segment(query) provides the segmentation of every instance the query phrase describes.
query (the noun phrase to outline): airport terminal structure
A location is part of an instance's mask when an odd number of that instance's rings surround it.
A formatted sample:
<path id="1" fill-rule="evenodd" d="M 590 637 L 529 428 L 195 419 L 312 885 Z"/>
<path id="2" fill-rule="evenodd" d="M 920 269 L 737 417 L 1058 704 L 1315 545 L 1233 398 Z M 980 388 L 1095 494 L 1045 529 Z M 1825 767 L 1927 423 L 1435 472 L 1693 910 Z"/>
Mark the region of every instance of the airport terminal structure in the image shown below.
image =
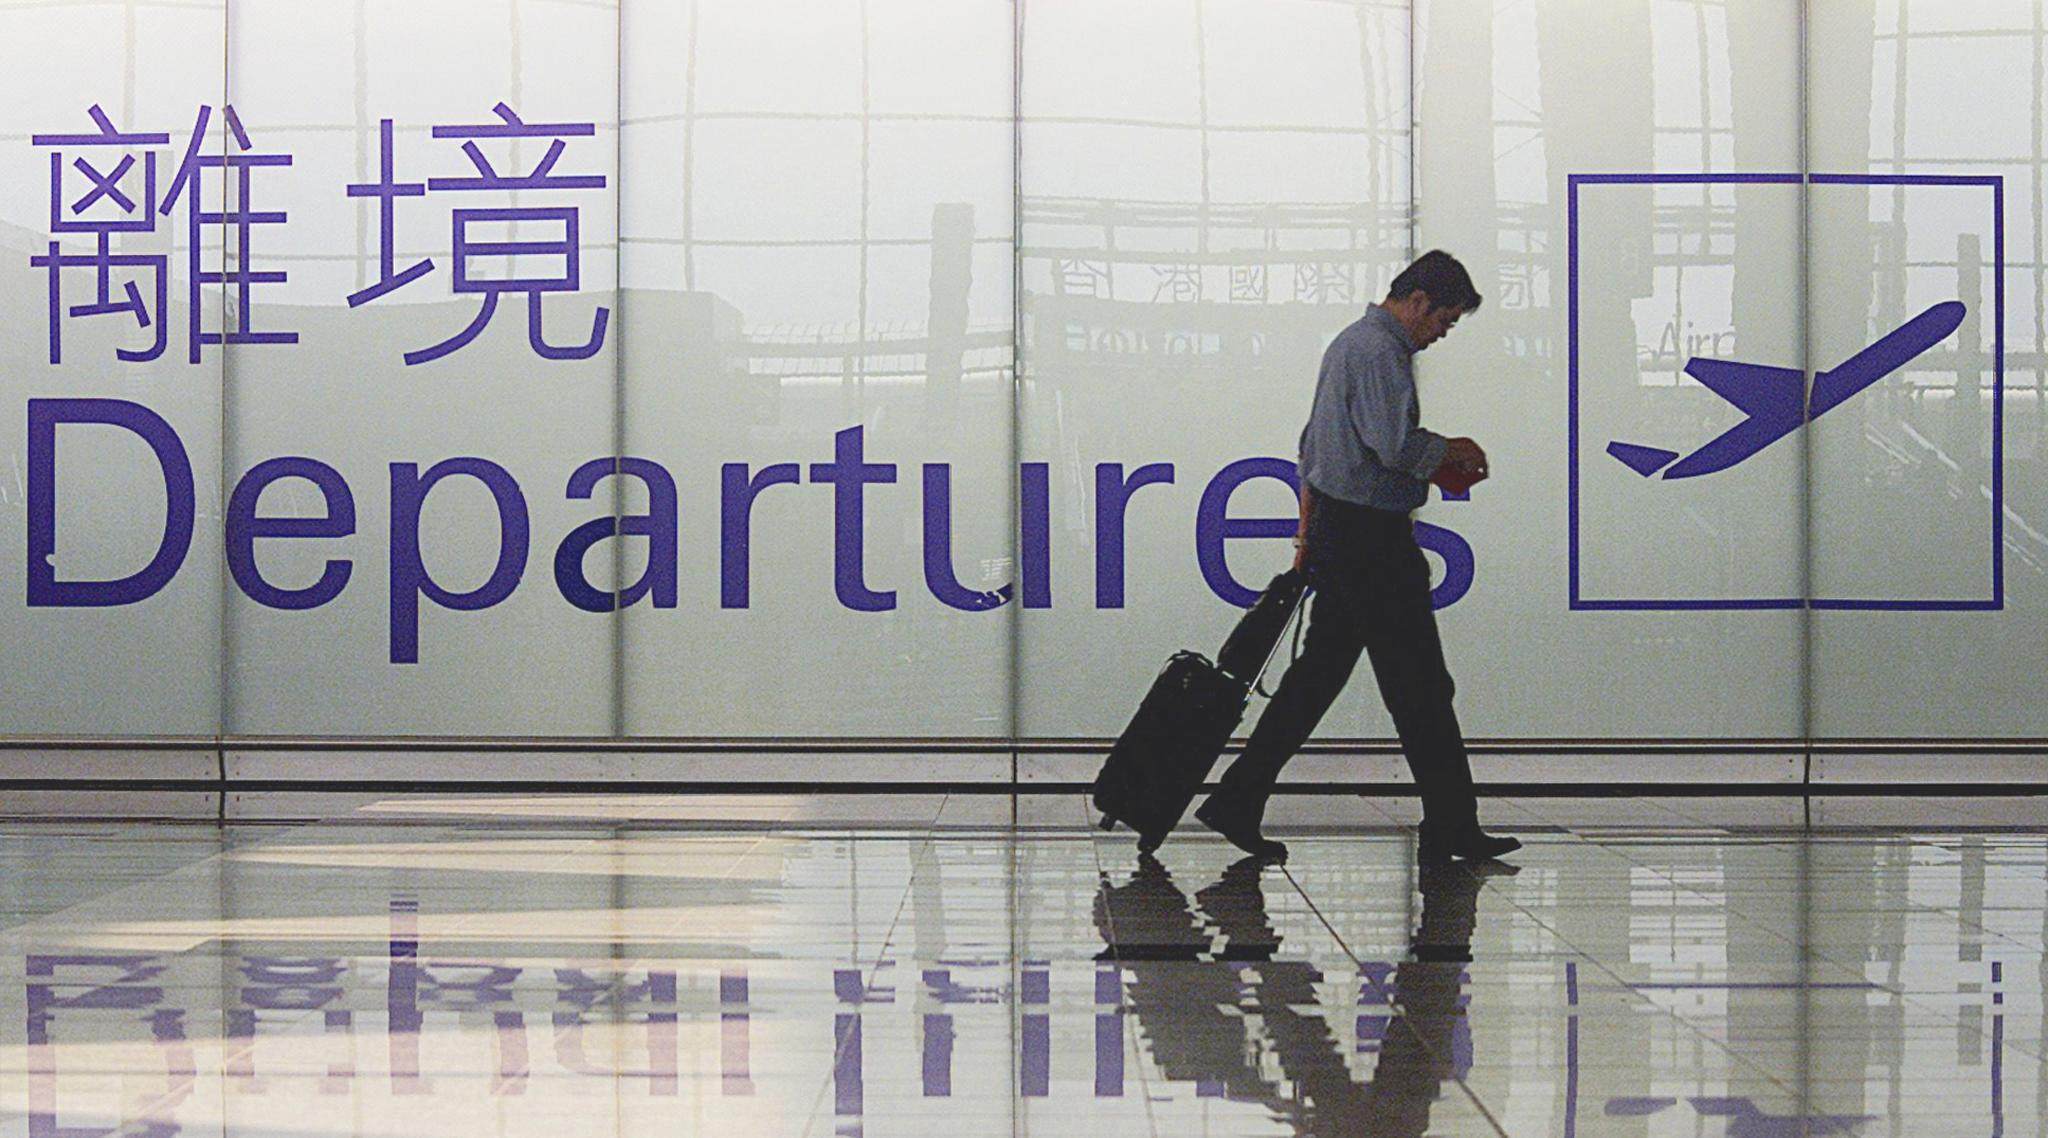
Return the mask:
<path id="1" fill-rule="evenodd" d="M 972 1135 L 2019 1136 L 2048 1126 L 2048 0 L 21 0 L 1 7 L 0 633 L 14 652 L 0 702 L 0 1136 Z M 1307 532 L 1301 442 L 1331 345 L 1427 250 L 1452 253 L 1483 299 L 1413 360 L 1412 425 L 1484 446 L 1484 480 L 1434 483 L 1411 518 L 1485 827 L 1523 846 L 1498 860 L 1433 853 L 1383 675 L 1365 658 L 1282 778 L 1263 822 L 1285 860 L 1193 816 L 1157 835 L 1105 818 L 1095 779 L 1175 652 L 1215 655 Z M 1226 769 L 1304 645 L 1286 633 L 1209 781 Z M 1157 757 L 1199 781 L 1215 750 Z"/>

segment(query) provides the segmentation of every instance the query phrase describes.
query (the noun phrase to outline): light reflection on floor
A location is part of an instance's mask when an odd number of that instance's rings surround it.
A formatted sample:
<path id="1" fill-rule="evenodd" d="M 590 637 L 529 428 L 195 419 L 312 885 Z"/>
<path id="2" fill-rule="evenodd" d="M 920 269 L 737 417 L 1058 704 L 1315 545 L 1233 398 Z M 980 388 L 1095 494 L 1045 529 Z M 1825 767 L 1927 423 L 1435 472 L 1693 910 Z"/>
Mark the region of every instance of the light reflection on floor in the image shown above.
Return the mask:
<path id="1" fill-rule="evenodd" d="M 932 798 L 890 804 L 757 800 L 721 827 L 717 800 L 577 799 L 570 817 L 528 798 L 493 816 L 487 800 L 393 804 L 299 827 L 7 822 L 0 899 L 0 1135 L 894 1135 L 1789 1135 L 2008 1136 L 2044 1134 L 2043 938 L 2048 929 L 2048 822 L 1921 829 L 1741 830 L 1658 804 L 1583 810 L 1598 828 L 1575 825 L 1573 803 L 1488 803 L 1489 816 L 1528 842 L 1516 870 L 1418 872 L 1398 818 L 1353 798 L 1319 805 L 1285 870 L 1236 861 L 1227 845 L 1184 834 L 1144 861 L 1126 838 L 1087 831 L 1078 799 L 1072 827 L 998 825 L 990 803 Z"/>

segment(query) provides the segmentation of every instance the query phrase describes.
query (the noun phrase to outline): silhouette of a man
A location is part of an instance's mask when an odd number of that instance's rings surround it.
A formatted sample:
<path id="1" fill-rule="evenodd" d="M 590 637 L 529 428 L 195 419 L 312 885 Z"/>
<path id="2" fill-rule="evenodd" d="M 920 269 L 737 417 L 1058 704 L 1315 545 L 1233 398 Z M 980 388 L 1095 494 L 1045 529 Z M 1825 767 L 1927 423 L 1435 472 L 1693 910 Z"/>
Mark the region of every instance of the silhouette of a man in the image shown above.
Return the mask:
<path id="1" fill-rule="evenodd" d="M 1302 655 L 1288 670 L 1244 748 L 1195 817 L 1251 855 L 1284 861 L 1286 846 L 1261 834 L 1264 810 L 1283 767 L 1308 738 L 1348 680 L 1361 653 L 1367 654 L 1423 802 L 1419 852 L 1424 863 L 1496 857 L 1520 848 L 1517 839 L 1489 835 L 1480 828 L 1469 762 L 1453 703 L 1455 686 L 1445 660 L 1432 606 L 1429 567 L 1414 536 L 1411 512 L 1423 504 L 1431 478 L 1462 487 L 1487 476 L 1486 454 L 1472 439 L 1443 437 L 1421 427 L 1411 358 L 1437 341 L 1482 301 L 1464 267 L 1447 253 L 1431 250 L 1394 278 L 1386 299 L 1340 333 L 1325 352 L 1309 420 L 1300 438 L 1301 513 L 1296 562 L 1315 591 Z"/>

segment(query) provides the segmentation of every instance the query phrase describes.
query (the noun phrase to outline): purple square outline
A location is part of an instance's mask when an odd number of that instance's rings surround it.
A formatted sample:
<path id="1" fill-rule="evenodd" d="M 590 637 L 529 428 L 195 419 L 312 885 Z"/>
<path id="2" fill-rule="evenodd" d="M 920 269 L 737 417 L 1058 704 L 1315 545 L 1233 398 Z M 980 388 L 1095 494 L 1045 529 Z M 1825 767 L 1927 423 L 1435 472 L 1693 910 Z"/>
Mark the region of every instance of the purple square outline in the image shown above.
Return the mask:
<path id="1" fill-rule="evenodd" d="M 2004 609 L 2003 522 L 2003 437 L 2005 274 L 2003 175 L 1923 175 L 1763 173 L 1691 174 L 1611 173 L 1568 175 L 1568 546 L 1569 608 L 1574 611 L 1603 610 L 1669 611 L 1790 609 L 1892 611 L 1992 611 Z M 1994 380 L 1992 410 L 1992 595 L 1988 600 L 1903 600 L 1800 598 L 1716 599 L 1585 599 L 1580 592 L 1579 495 L 1579 190 L 1582 185 L 1709 184 L 1801 184 L 1825 185 L 1956 186 L 1986 187 L 1992 191 L 1994 255 Z"/>

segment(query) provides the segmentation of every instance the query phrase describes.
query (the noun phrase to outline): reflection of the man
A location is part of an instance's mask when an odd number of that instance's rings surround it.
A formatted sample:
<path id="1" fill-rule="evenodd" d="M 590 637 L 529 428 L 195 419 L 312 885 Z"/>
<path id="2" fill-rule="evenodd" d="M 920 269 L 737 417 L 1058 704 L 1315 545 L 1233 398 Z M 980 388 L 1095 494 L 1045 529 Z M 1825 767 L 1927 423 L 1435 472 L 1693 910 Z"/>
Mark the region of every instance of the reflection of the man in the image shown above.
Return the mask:
<path id="1" fill-rule="evenodd" d="M 1486 877 L 1515 871 L 1499 863 L 1465 863 L 1421 871 L 1423 907 L 1408 959 L 1395 967 L 1388 1002 L 1393 1008 L 1370 1081 L 1354 1081 L 1335 1030 L 1319 1005 L 1315 986 L 1325 978 L 1313 963 L 1276 959 L 1282 939 L 1268 920 L 1258 858 L 1240 860 L 1190 902 L 1161 863 L 1147 856 L 1123 886 L 1104 880 L 1093 911 L 1106 947 L 1099 959 L 1118 961 L 1127 976 L 1127 1001 L 1160 1072 L 1169 1080 L 1197 1082 L 1232 1099 L 1263 1103 L 1301 1135 L 1421 1136 L 1428 1129 L 1431 1106 L 1453 1073 L 1454 1036 L 1466 1012 L 1460 1002 L 1478 895 Z M 1259 1048 L 1250 1033 L 1255 1014 L 1291 1088 L 1266 1077 L 1258 1067 Z"/>

